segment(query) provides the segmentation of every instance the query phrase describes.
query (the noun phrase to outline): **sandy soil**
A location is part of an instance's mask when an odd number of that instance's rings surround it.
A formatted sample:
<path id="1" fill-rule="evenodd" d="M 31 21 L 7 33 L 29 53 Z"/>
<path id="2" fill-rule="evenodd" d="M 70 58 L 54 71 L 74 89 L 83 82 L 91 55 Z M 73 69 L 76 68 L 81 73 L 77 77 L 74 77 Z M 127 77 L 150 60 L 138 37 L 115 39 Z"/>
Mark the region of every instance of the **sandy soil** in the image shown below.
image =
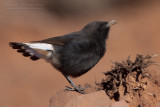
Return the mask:
<path id="1" fill-rule="evenodd" d="M 120 61 L 126 59 L 127 56 L 130 55 L 134 58 L 137 53 L 144 54 L 159 54 L 160 52 L 159 42 L 160 38 L 160 20 L 160 8 L 158 2 L 156 3 L 147 5 L 135 8 L 114 9 L 109 12 L 103 11 L 98 14 L 91 15 L 78 17 L 80 18 L 74 17 L 58 18 L 44 11 L 40 14 L 26 14 L 22 15 L 18 13 L 5 10 L 1 11 L 2 16 L 0 16 L 0 47 L 1 51 L 0 56 L 0 107 L 48 107 L 50 97 L 55 94 L 57 90 L 64 88 L 65 86 L 69 84 L 61 74 L 49 64 L 42 60 L 34 62 L 27 58 L 25 58 L 14 50 L 13 50 L 8 46 L 8 42 L 13 41 L 27 42 L 28 41 L 39 40 L 53 36 L 63 35 L 64 34 L 81 29 L 85 24 L 94 20 L 107 20 L 116 19 L 118 20 L 118 24 L 112 27 L 110 33 L 109 38 L 107 42 L 107 51 L 105 55 L 101 61 L 92 69 L 86 74 L 78 78 L 72 79 L 77 85 L 79 84 L 83 85 L 86 83 L 90 84 L 93 86 L 95 85 L 95 81 L 101 81 L 102 78 L 104 78 L 103 72 L 107 71 L 112 66 L 110 60 L 115 60 Z M 150 69 L 154 71 L 156 79 L 160 76 L 160 67 L 154 66 Z M 155 60 L 160 63 L 160 55 Z M 160 82 L 160 78 L 158 81 Z"/>

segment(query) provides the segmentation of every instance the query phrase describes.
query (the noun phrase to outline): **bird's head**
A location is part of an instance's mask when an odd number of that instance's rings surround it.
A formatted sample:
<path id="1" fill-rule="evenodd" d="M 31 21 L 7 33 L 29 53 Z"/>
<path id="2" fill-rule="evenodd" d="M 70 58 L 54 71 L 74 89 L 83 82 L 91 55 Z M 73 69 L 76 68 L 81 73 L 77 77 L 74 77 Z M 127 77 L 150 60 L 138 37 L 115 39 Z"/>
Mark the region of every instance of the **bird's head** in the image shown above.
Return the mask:
<path id="1" fill-rule="evenodd" d="M 85 35 L 91 36 L 96 38 L 100 38 L 107 39 L 108 37 L 109 30 L 111 26 L 117 23 L 117 21 L 116 20 L 112 20 L 107 22 L 105 21 L 94 21 L 86 25 L 81 31 L 85 33 L 87 34 Z"/>

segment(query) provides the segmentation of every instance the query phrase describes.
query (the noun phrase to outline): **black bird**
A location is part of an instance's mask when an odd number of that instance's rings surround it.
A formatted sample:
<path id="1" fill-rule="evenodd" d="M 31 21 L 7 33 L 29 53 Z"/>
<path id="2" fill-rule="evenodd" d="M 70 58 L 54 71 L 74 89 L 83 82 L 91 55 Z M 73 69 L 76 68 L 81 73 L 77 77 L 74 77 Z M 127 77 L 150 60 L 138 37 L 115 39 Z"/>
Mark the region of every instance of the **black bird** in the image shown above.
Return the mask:
<path id="1" fill-rule="evenodd" d="M 29 43 L 10 42 L 9 44 L 13 49 L 17 49 L 17 52 L 22 53 L 24 57 L 29 57 L 33 60 L 37 60 L 41 58 L 44 59 L 52 65 L 62 73 L 69 82 L 74 88 L 73 89 L 69 87 L 68 88 L 67 90 L 73 90 L 78 91 L 76 92 L 84 93 L 84 88 L 77 86 L 73 83 L 69 77 L 69 76 L 73 77 L 77 77 L 87 72 L 97 64 L 102 57 L 103 57 L 106 50 L 106 42 L 110 28 L 111 25 L 116 24 L 116 20 L 113 20 L 108 22 L 102 21 L 95 21 L 88 24 L 82 29 L 79 31 L 70 33 L 62 36 L 54 37 L 38 41 L 33 41 Z"/>

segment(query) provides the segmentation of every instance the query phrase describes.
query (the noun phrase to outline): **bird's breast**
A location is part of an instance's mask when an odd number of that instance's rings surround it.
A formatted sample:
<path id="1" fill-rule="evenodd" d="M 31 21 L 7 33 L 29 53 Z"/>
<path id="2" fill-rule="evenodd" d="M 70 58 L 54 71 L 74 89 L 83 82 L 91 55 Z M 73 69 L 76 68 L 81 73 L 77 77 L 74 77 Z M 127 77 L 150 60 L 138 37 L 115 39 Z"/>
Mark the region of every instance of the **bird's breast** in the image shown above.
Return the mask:
<path id="1" fill-rule="evenodd" d="M 73 41 L 69 44 L 66 44 L 62 50 L 61 52 L 58 60 L 59 60 L 61 67 L 58 68 L 63 74 L 68 75 L 74 77 L 80 76 L 81 75 L 85 73 L 95 66 L 99 61 L 101 59 L 105 52 L 105 47 L 103 43 L 99 44 L 95 42 L 87 40 L 82 40 L 80 41 Z"/>

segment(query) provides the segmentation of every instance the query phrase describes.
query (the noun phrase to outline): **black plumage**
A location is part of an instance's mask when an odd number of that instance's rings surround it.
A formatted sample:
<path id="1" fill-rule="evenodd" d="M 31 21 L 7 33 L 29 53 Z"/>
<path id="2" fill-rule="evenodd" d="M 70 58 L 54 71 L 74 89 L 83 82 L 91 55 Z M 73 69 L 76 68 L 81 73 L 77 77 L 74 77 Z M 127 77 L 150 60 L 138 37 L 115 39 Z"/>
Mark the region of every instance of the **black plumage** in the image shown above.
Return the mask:
<path id="1" fill-rule="evenodd" d="M 10 46 L 14 49 L 18 49 L 18 52 L 23 53 L 24 56 L 29 56 L 33 60 L 37 60 L 40 58 L 45 58 L 49 62 L 63 74 L 71 84 L 74 88 L 77 91 L 82 93 L 83 90 L 75 86 L 68 76 L 76 77 L 80 76 L 88 71 L 95 66 L 104 55 L 106 50 L 106 40 L 108 39 L 108 35 L 110 28 L 110 26 L 116 23 L 116 22 L 117 21 L 113 20 L 108 22 L 102 21 L 95 21 L 88 24 L 81 30 L 76 32 L 70 33 L 62 36 L 49 38 L 44 40 L 37 41 L 33 41 L 31 44 L 41 43 L 45 44 L 44 43 L 52 45 L 52 46 L 54 50 L 45 50 L 36 48 L 32 48 L 32 46 L 26 44 L 13 42 L 10 42 Z M 25 50 L 29 50 L 30 51 L 25 51 Z"/>

